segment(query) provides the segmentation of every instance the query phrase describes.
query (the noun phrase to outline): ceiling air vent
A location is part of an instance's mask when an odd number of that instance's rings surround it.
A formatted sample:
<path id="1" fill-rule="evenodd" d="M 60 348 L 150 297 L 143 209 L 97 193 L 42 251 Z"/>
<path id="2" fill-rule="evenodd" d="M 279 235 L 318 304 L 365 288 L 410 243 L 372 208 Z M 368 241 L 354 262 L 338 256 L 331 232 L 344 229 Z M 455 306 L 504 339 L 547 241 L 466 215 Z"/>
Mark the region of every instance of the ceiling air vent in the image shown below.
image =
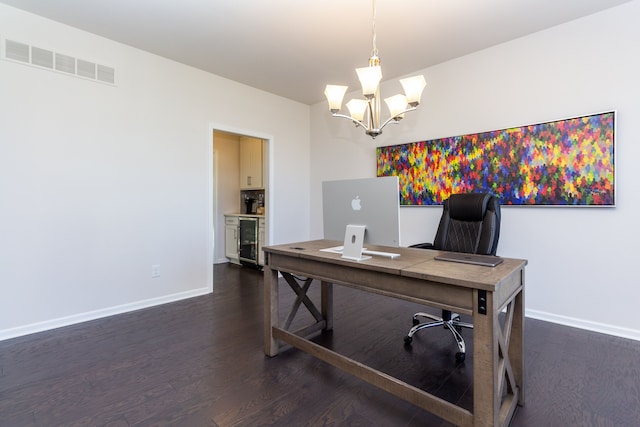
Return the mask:
<path id="1" fill-rule="evenodd" d="M 84 60 L 68 55 L 45 49 L 16 41 L 2 38 L 2 54 L 0 58 L 58 72 L 94 81 L 115 85 L 115 68 Z"/>

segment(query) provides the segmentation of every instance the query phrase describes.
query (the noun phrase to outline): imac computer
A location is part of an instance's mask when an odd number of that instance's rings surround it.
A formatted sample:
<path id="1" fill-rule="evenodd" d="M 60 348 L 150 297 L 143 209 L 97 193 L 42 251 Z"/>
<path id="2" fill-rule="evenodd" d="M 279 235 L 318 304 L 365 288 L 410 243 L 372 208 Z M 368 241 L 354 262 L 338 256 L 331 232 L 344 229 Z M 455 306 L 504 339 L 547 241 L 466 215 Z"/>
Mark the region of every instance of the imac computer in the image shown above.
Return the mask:
<path id="1" fill-rule="evenodd" d="M 329 181 L 322 182 L 323 206 L 323 217 L 324 239 L 344 241 L 344 245 L 340 247 L 328 248 L 327 250 L 342 253 L 343 257 L 358 260 L 371 258 L 365 255 L 381 255 L 393 258 L 399 255 L 394 253 L 370 251 L 362 245 L 380 245 L 394 247 L 400 247 L 399 194 L 399 183 L 397 176 Z"/>

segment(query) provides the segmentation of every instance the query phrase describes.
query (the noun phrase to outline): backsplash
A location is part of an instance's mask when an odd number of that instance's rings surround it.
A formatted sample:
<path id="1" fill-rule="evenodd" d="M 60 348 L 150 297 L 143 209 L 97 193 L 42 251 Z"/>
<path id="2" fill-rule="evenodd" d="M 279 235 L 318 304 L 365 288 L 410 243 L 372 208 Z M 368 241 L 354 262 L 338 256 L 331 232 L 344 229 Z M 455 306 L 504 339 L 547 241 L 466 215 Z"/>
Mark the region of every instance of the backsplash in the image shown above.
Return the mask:
<path id="1" fill-rule="evenodd" d="M 248 214 L 256 214 L 259 207 L 264 207 L 264 190 L 243 190 L 240 192 L 241 204 L 241 213 Z"/>

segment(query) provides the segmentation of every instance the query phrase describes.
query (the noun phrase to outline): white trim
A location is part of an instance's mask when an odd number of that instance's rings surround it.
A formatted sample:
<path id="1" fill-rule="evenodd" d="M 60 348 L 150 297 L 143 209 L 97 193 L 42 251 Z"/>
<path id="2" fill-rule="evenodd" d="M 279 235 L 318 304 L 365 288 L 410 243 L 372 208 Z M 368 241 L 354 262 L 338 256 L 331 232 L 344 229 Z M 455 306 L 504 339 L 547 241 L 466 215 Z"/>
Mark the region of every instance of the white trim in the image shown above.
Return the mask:
<path id="1" fill-rule="evenodd" d="M 565 316 L 534 310 L 525 310 L 526 316 L 540 320 L 591 331 L 615 336 L 640 341 L 640 330 L 638 330 L 611 325 Z"/>
<path id="2" fill-rule="evenodd" d="M 0 330 L 0 341 L 8 339 L 54 329 L 111 316 L 127 313 L 137 310 L 174 302 L 185 299 L 204 295 L 212 293 L 208 287 L 204 287 L 198 289 L 135 302 L 107 308 L 35 323 L 10 329 Z"/>
<path id="3" fill-rule="evenodd" d="M 212 187 L 214 176 L 213 151 L 213 147 L 211 143 L 214 131 L 220 131 L 240 135 L 261 139 L 265 141 L 266 145 L 266 160 L 265 165 L 266 169 L 264 186 L 265 190 L 265 205 L 266 209 L 265 218 L 265 231 L 266 241 L 264 246 L 270 245 L 273 240 L 272 231 L 273 233 L 274 202 L 273 204 L 274 192 L 271 183 L 274 182 L 273 177 L 274 136 L 260 132 L 229 126 L 214 122 L 210 122 L 208 136 L 210 156 L 208 177 L 209 199 L 209 237 L 211 240 L 209 247 L 211 253 L 208 258 L 213 264 L 217 263 L 214 257 L 213 237 L 214 229 L 213 220 L 215 213 L 213 210 L 213 187 Z M 213 288 L 213 272 L 211 272 L 212 277 L 211 282 Z M 223 259 L 228 263 L 228 259 Z"/>
<path id="4" fill-rule="evenodd" d="M 214 215 L 215 213 L 213 208 L 215 200 L 214 199 L 214 163 L 213 142 L 213 131 L 209 125 L 209 129 L 206 140 L 208 167 L 208 182 L 206 186 L 208 193 L 206 199 L 208 201 L 207 238 L 207 246 L 206 250 L 207 258 L 207 284 L 209 292 L 213 292 L 214 286 L 213 268 L 215 253 L 214 249 L 215 241 L 215 232 Z"/>

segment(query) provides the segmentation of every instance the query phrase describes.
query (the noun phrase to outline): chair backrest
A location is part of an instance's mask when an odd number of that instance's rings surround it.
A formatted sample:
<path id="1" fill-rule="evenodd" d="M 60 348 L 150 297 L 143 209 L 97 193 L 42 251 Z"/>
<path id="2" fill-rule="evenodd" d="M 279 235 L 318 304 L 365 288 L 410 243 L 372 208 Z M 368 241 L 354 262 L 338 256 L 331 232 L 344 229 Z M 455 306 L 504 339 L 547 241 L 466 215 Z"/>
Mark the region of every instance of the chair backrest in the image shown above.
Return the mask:
<path id="1" fill-rule="evenodd" d="M 443 204 L 443 212 L 433 245 L 435 249 L 457 252 L 491 255 L 496 254 L 500 230 L 500 204 L 498 198 L 488 193 L 464 193 L 451 195 Z"/>

